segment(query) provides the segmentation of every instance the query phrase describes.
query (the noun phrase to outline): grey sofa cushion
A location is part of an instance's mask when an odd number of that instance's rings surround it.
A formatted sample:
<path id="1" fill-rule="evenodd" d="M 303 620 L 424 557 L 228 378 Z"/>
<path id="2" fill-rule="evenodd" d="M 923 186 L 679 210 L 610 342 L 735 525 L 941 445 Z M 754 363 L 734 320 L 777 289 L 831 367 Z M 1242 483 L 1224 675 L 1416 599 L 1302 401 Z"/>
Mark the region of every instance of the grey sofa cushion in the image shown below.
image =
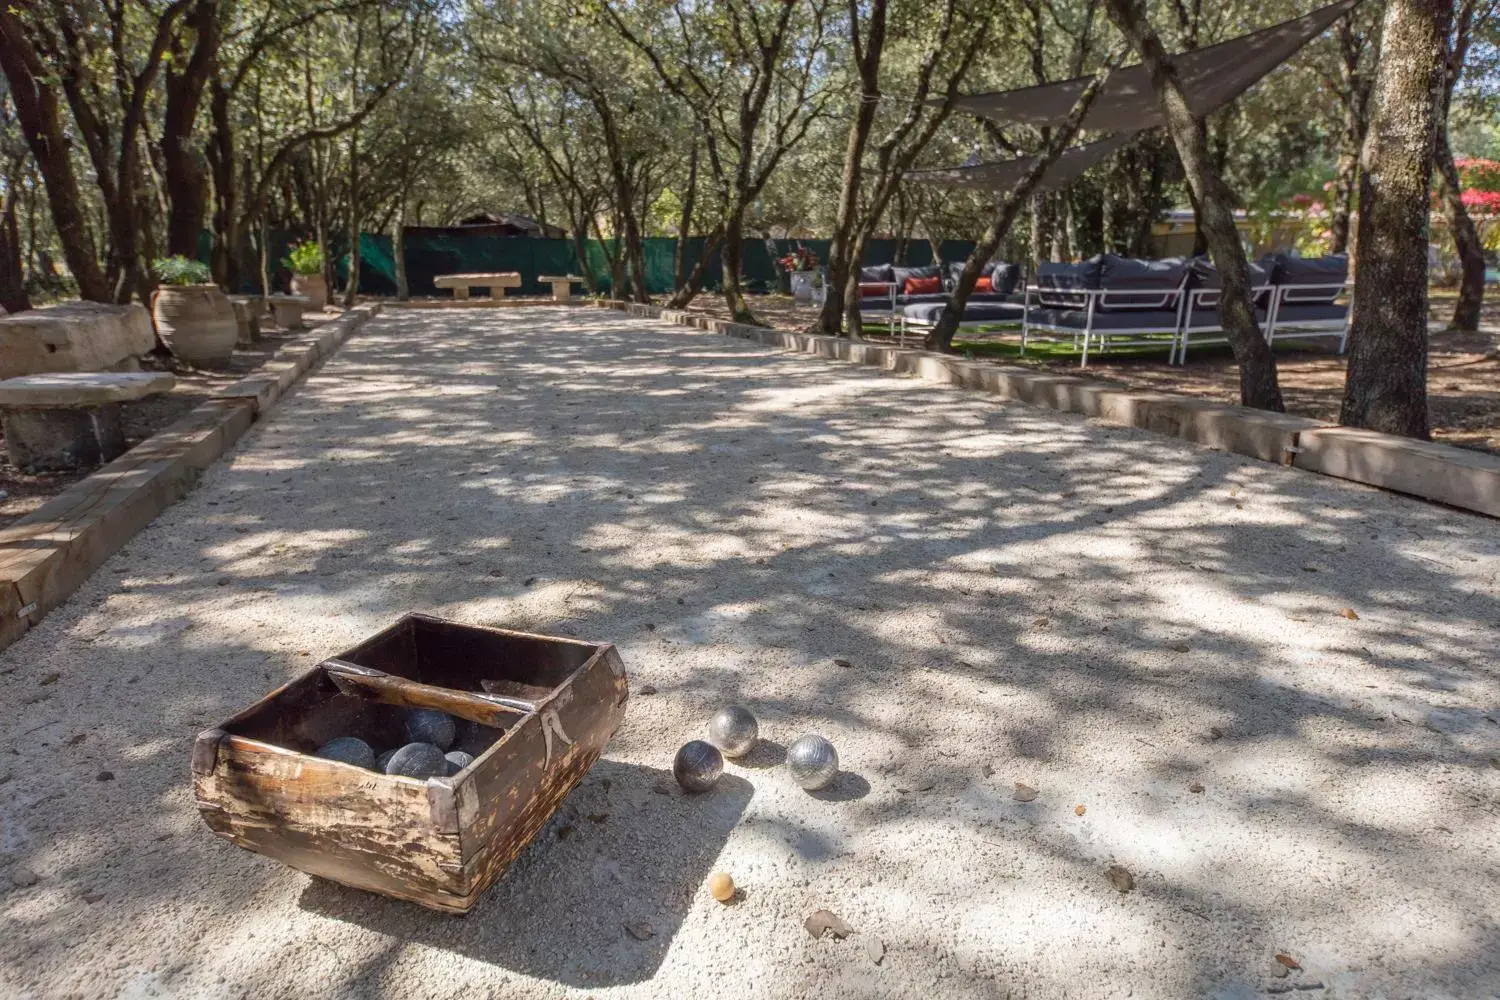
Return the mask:
<path id="1" fill-rule="evenodd" d="M 1023 306 L 986 297 L 983 301 L 972 298 L 966 306 L 961 322 L 968 324 L 993 323 L 1020 323 L 1025 311 Z M 908 320 L 920 323 L 936 323 L 946 306 L 946 302 L 921 302 L 908 305 L 903 309 L 903 314 Z"/>
<path id="2" fill-rule="evenodd" d="M 1219 290 L 1222 285 L 1221 275 L 1207 257 L 1194 257 L 1190 263 L 1192 272 L 1190 281 L 1193 288 Z M 1247 262 L 1252 288 L 1269 286 L 1274 280 L 1275 261 L 1264 258 L 1258 261 Z M 1205 294 L 1197 297 L 1194 309 L 1217 307 L 1219 296 Z M 1271 293 L 1269 289 L 1254 294 L 1254 304 L 1258 307 L 1265 307 L 1269 302 Z"/>
<path id="3" fill-rule="evenodd" d="M 1117 331 L 1173 332 L 1177 329 L 1178 315 L 1175 309 L 1162 310 L 1137 310 L 1106 312 L 1096 310 L 1093 319 L 1092 330 L 1104 332 Z M 1082 309 L 1033 308 L 1028 318 L 1030 325 L 1081 331 L 1088 327 L 1088 312 Z"/>
<path id="4" fill-rule="evenodd" d="M 1282 300 L 1283 304 L 1332 304 L 1340 293 L 1348 275 L 1348 259 L 1346 255 L 1334 255 L 1317 258 L 1302 258 L 1278 255 L 1276 259 L 1278 267 L 1275 284 L 1287 287 Z M 1334 287 L 1318 287 L 1296 290 L 1294 286 L 1336 286 Z"/>
<path id="5" fill-rule="evenodd" d="M 998 261 L 988 261 L 983 266 L 979 275 L 990 279 L 993 292 L 1003 295 L 1013 293 L 1019 276 L 1020 270 L 1018 266 L 1010 263 Z M 956 261 L 947 263 L 944 284 L 945 289 L 951 290 L 955 287 L 967 261 Z"/>
<path id="6" fill-rule="evenodd" d="M 1133 259 L 1105 253 L 1101 258 L 1099 287 L 1110 294 L 1101 297 L 1098 309 L 1105 312 L 1148 312 L 1166 309 L 1175 310 L 1178 303 L 1178 293 L 1184 286 L 1191 270 L 1186 258 L 1168 258 L 1160 260 Z"/>
<path id="7" fill-rule="evenodd" d="M 917 267 L 896 266 L 892 268 L 892 281 L 896 282 L 898 294 L 903 294 L 905 290 L 905 284 L 908 279 L 921 279 L 942 278 L 944 270 L 941 264 L 936 264 Z"/>
<path id="8" fill-rule="evenodd" d="M 1103 260 L 1103 256 L 1099 255 L 1077 263 L 1040 262 L 1036 284 L 1038 288 L 1037 300 L 1044 306 L 1067 309 L 1086 305 L 1086 297 L 1065 294 L 1068 289 L 1098 289 Z"/>
<path id="9" fill-rule="evenodd" d="M 859 271 L 859 281 L 863 283 L 892 282 L 892 264 L 880 264 L 861 267 Z"/>

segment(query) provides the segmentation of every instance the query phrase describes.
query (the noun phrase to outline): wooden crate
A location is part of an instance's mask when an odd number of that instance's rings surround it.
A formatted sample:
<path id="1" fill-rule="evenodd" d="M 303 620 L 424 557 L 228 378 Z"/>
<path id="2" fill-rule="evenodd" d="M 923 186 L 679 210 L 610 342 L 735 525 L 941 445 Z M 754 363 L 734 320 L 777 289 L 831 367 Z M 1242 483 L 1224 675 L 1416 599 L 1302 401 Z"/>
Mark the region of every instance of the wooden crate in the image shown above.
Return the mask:
<path id="1" fill-rule="evenodd" d="M 613 646 L 456 623 L 412 613 L 356 647 L 316 667 L 198 738 L 191 760 L 197 804 L 210 829 L 234 843 L 318 876 L 449 912 L 465 913 L 535 836 L 598 757 L 623 717 L 628 693 L 624 666 Z M 455 748 L 474 754 L 474 762 L 452 777 L 417 779 L 385 774 L 311 755 L 318 746 L 338 736 L 358 736 L 379 750 L 401 744 L 405 709 L 412 707 L 437 708 L 461 720 Z"/>

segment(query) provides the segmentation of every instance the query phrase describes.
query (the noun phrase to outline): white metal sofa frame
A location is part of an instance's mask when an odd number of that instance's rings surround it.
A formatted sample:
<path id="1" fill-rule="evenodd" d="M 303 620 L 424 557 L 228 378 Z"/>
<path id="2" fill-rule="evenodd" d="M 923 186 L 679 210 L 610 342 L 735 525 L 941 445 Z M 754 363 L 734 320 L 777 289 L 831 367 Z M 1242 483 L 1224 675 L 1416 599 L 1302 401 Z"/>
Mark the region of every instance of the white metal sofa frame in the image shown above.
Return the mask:
<path id="1" fill-rule="evenodd" d="M 1262 334 L 1272 347 L 1277 339 L 1303 340 L 1321 337 L 1338 337 L 1338 354 L 1344 354 L 1347 348 L 1349 321 L 1349 310 L 1346 306 L 1341 317 L 1322 319 L 1289 319 L 1283 324 L 1280 314 L 1283 305 L 1328 304 L 1325 300 L 1315 303 L 1307 303 L 1305 293 L 1332 290 L 1337 294 L 1352 287 L 1352 282 L 1346 281 L 1329 283 L 1286 285 L 1263 285 L 1251 287 L 1252 298 L 1266 291 L 1270 293 L 1265 322 L 1260 326 Z M 1196 341 L 1200 344 L 1229 342 L 1218 319 L 1217 300 L 1220 289 L 1202 288 L 1189 291 L 1183 322 L 1170 363 L 1184 364 L 1187 350 L 1197 335 L 1208 334 Z M 1209 323 L 1195 325 L 1193 319 L 1194 311 L 1206 311 L 1214 320 Z"/>
<path id="2" fill-rule="evenodd" d="M 1169 290 L 1076 289 L 1044 289 L 1032 284 L 1027 285 L 1022 325 L 1021 354 L 1032 339 L 1047 342 L 1070 341 L 1076 348 L 1082 338 L 1080 367 L 1087 367 L 1091 344 L 1097 339 L 1099 351 L 1107 351 L 1110 347 L 1133 346 L 1161 346 L 1163 334 L 1172 336 L 1171 349 L 1174 355 L 1183 322 L 1185 278 L 1184 284 Z M 1125 327 L 1095 328 L 1095 321 L 1101 306 L 1109 307 L 1111 298 L 1129 300 L 1136 310 L 1155 312 L 1171 311 L 1175 319 L 1170 327 L 1149 324 L 1141 327 Z M 1032 321 L 1032 297 L 1044 293 L 1058 298 L 1079 300 L 1081 308 L 1068 311 L 1086 313 L 1083 328 L 1072 325 Z M 1032 330 L 1068 335 L 1033 337 Z M 1114 315 L 1128 315 L 1129 311 L 1122 311 Z"/>

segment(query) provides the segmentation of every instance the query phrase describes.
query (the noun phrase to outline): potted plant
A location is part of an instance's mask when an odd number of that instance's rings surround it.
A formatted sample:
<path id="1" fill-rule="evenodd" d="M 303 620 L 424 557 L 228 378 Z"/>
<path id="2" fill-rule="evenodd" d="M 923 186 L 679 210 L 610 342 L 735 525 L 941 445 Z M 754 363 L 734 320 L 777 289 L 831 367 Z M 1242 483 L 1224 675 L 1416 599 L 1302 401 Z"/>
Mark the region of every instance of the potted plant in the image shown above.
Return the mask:
<path id="1" fill-rule="evenodd" d="M 232 303 L 227 296 L 213 281 L 208 267 L 199 261 L 178 256 L 156 260 L 152 268 L 161 283 L 152 297 L 153 318 L 158 332 L 178 357 L 192 364 L 211 367 L 226 365 L 232 354 L 237 338 L 237 325 Z"/>
<path id="2" fill-rule="evenodd" d="M 818 293 L 822 290 L 823 278 L 819 265 L 819 259 L 813 251 L 799 245 L 796 249 L 776 261 L 777 265 L 784 271 L 788 273 L 793 297 L 800 304 L 809 305 L 822 297 Z"/>
<path id="3" fill-rule="evenodd" d="M 315 241 L 309 240 L 292 246 L 284 263 L 292 273 L 291 286 L 293 294 L 305 297 L 309 300 L 308 310 L 315 312 L 322 311 L 328 302 L 328 286 L 323 274 L 324 260 L 322 252 Z"/>

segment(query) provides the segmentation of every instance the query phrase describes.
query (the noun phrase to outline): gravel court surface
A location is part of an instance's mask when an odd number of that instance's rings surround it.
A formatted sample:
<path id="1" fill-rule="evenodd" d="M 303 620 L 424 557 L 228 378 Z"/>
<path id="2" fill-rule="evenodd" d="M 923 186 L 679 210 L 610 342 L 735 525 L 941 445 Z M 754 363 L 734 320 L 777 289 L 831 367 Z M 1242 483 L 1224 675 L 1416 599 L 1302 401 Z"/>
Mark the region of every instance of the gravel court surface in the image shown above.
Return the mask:
<path id="1" fill-rule="evenodd" d="M 601 311 L 537 309 L 389 313 L 373 321 L 58 611 L 0 657 L 0 997 L 238 998 L 731 997 L 1487 997 L 1500 993 L 1500 525 L 1476 516 L 1057 413 Z M 194 735 L 407 610 L 617 642 L 634 690 L 625 722 L 604 758 L 518 863 L 467 918 L 451 918 L 314 879 L 213 838 L 193 808 L 187 765 Z M 707 796 L 685 796 L 670 780 L 670 755 L 730 701 L 755 710 L 766 742 Z M 833 739 L 846 771 L 828 792 L 808 796 L 777 765 L 784 746 L 808 730 Z M 812 940 L 801 920 L 825 906 L 856 928 L 846 941 Z M 744 896 L 725 907 L 702 884 L 716 868 L 732 872 Z M 1135 888 L 1120 893 L 1106 872 L 1128 868 Z"/>

